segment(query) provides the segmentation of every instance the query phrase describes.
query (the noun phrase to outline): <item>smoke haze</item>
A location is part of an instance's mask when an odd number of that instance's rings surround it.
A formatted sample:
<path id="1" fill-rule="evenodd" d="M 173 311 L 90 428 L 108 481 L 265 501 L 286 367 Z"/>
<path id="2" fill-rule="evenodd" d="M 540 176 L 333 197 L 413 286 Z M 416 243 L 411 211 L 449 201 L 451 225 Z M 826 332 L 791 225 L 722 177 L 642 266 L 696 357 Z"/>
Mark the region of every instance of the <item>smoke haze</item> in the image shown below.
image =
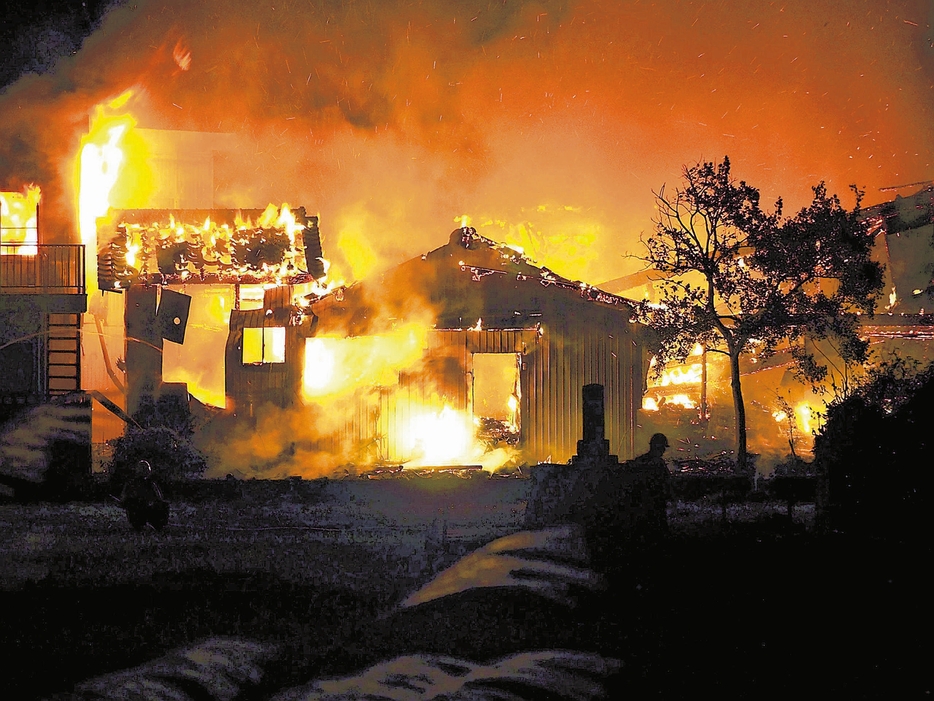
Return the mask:
<path id="1" fill-rule="evenodd" d="M 682 165 L 730 156 L 736 176 L 760 188 L 766 203 L 781 195 L 792 209 L 803 205 L 820 179 L 851 203 L 846 191 L 851 182 L 867 189 L 866 205 L 892 198 L 877 188 L 932 179 L 934 51 L 932 2 L 916 0 L 894 2 L 805 0 L 782 2 L 504 2 L 342 2 L 282 0 L 145 0 L 113 8 L 75 54 L 60 59 L 46 73 L 27 75 L 0 94 L 0 176 L 4 190 L 35 182 L 43 188 L 43 224 L 48 240 L 76 240 L 73 182 L 76 152 L 93 106 L 134 87 L 137 97 L 128 106 L 143 127 L 234 132 L 241 145 L 217 164 L 217 207 L 258 207 L 283 200 L 321 213 L 325 255 L 340 259 L 340 272 L 352 279 L 442 245 L 463 213 L 483 235 L 524 245 L 535 260 L 563 274 L 596 283 L 639 269 L 639 235 L 652 229 L 653 190 L 679 179 Z"/>

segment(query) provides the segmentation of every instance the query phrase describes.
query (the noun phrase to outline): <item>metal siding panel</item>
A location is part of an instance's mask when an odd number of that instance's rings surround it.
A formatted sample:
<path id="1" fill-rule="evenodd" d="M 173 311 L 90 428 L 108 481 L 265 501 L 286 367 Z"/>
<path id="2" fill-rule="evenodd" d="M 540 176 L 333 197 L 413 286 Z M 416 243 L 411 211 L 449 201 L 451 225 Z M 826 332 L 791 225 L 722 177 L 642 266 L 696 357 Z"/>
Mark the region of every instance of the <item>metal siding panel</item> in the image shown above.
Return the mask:
<path id="1" fill-rule="evenodd" d="M 584 352 L 586 344 L 579 331 L 565 338 L 565 355 L 566 361 L 561 364 L 566 367 L 563 384 L 563 418 L 561 436 L 563 462 L 569 459 L 576 453 L 577 427 L 576 406 L 577 396 L 580 392 L 578 387 L 583 376 L 584 366 Z"/>
<path id="2" fill-rule="evenodd" d="M 560 402 L 558 406 L 558 430 L 559 452 L 561 462 L 565 462 L 575 453 L 573 449 L 569 450 L 568 442 L 571 424 L 573 423 L 573 397 L 570 389 L 579 371 L 578 364 L 579 360 L 577 340 L 574 336 L 566 335 L 562 340 L 562 346 L 555 359 L 556 364 L 560 369 L 559 375 L 560 379 Z"/>
<path id="3" fill-rule="evenodd" d="M 552 337 L 548 352 L 548 372 L 544 379 L 548 384 L 548 429 L 546 436 L 549 446 L 548 452 L 553 453 L 552 458 L 555 462 L 560 462 L 560 418 L 562 393 L 561 388 L 562 375 L 561 376 L 558 350 L 556 346 L 560 343 L 560 339 Z"/>
<path id="4" fill-rule="evenodd" d="M 547 395 L 547 386 L 545 381 L 549 363 L 549 354 L 550 336 L 547 330 L 539 343 L 534 370 L 533 384 L 530 390 L 534 397 L 533 404 L 533 414 L 532 418 L 533 424 L 534 448 L 537 461 L 544 461 L 547 456 L 547 448 L 544 437 L 548 430 Z"/>

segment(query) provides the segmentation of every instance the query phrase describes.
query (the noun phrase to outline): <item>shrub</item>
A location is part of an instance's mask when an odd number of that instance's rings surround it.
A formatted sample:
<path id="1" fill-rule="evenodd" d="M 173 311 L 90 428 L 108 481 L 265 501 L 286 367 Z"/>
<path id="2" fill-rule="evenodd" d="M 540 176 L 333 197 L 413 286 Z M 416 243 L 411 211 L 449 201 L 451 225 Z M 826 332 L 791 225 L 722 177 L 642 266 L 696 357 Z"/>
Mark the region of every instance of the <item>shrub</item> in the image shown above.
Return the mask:
<path id="1" fill-rule="evenodd" d="M 825 530 L 834 529 L 865 536 L 905 539 L 925 532 L 930 527 L 931 479 L 929 466 L 933 456 L 928 417 L 934 397 L 934 365 L 922 372 L 910 373 L 902 361 L 884 364 L 871 373 L 865 382 L 852 393 L 829 407 L 823 430 L 816 437 L 814 451 L 818 477 L 818 525 Z"/>
<path id="2" fill-rule="evenodd" d="M 154 477 L 157 482 L 167 484 L 202 477 L 207 465 L 204 457 L 191 443 L 189 438 L 168 427 L 160 426 L 141 428 L 128 426 L 125 435 L 111 442 L 114 448 L 113 458 L 109 470 L 111 478 L 111 487 L 114 492 L 119 492 L 135 465 L 141 460 L 147 460 L 152 467 Z"/>

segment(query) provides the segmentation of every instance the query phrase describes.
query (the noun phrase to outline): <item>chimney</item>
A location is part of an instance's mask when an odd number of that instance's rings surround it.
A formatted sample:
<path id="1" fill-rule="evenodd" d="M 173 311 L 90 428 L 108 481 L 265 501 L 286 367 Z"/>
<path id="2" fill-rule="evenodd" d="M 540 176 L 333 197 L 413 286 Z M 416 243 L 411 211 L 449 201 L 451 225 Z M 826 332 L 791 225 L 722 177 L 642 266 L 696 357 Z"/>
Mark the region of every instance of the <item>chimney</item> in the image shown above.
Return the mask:
<path id="1" fill-rule="evenodd" d="M 616 461 L 615 456 L 609 456 L 609 441 L 605 439 L 604 396 L 604 387 L 600 384 L 589 384 L 582 387 L 583 425 L 583 433 L 582 440 L 578 441 L 577 455 L 573 458 L 572 462 L 577 463 L 584 461 Z"/>

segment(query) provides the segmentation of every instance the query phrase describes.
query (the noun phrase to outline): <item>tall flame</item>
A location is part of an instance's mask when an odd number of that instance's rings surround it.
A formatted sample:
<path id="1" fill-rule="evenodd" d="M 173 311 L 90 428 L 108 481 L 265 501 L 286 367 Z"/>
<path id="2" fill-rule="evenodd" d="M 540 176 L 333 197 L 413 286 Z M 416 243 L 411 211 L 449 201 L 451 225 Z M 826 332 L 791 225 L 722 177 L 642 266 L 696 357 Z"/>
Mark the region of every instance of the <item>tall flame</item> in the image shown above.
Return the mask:
<path id="1" fill-rule="evenodd" d="M 105 104 L 97 106 L 92 117 L 88 135 L 82 136 L 77 165 L 77 201 L 79 229 L 82 243 L 86 246 L 86 259 L 88 272 L 88 293 L 97 289 L 96 270 L 97 236 L 97 219 L 106 216 L 111 206 L 111 195 L 119 179 L 126 160 L 124 142 L 126 136 L 137 122 L 130 113 L 112 114 L 124 107 L 133 93 L 128 91 L 119 97 Z"/>

